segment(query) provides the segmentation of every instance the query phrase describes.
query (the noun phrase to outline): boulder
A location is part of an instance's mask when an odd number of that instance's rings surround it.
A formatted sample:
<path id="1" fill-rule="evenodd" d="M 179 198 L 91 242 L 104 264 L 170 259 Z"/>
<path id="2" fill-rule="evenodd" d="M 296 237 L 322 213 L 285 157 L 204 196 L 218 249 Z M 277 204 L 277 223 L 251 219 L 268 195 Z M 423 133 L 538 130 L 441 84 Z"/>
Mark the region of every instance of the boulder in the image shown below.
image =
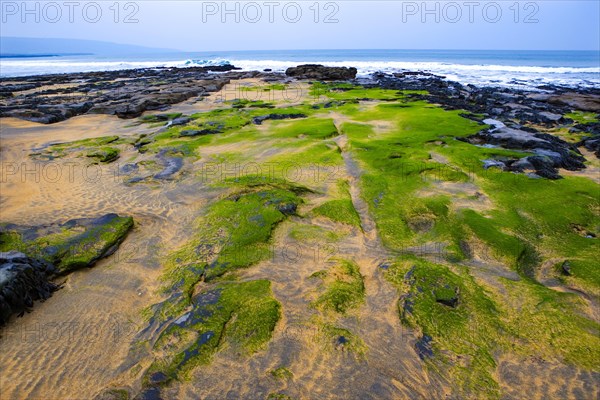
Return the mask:
<path id="1" fill-rule="evenodd" d="M 252 120 L 253 123 L 257 125 L 261 125 L 265 120 L 276 120 L 291 119 L 304 118 L 308 117 L 304 114 L 300 113 L 293 113 L 289 114 L 270 114 L 254 117 Z"/>
<path id="2" fill-rule="evenodd" d="M 296 67 L 291 67 L 286 70 L 285 75 L 299 79 L 312 79 L 325 81 L 346 80 L 356 79 L 357 69 L 353 67 L 330 67 L 317 64 L 306 64 L 304 65 L 300 65 Z"/>
<path id="3" fill-rule="evenodd" d="M 0 252 L 0 326 L 6 324 L 10 317 L 15 314 L 22 315 L 25 311 L 29 312 L 33 306 L 33 302 L 37 300 L 44 300 L 50 297 L 54 291 L 58 289 L 58 286 L 48 280 L 49 276 L 54 273 L 54 267 L 50 264 L 42 260 L 29 257 L 22 253 L 15 251 Z"/>

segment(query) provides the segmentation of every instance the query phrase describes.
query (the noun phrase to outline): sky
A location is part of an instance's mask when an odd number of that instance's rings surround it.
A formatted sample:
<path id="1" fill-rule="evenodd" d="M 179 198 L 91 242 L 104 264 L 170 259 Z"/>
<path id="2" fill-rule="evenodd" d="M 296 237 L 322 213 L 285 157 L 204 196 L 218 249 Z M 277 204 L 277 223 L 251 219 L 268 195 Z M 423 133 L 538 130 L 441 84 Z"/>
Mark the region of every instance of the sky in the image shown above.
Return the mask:
<path id="1" fill-rule="evenodd" d="M 461 0 L 457 1 L 277 1 L 113 1 L 0 1 L 1 36 L 89 39 L 190 51 L 274 50 L 279 49 L 430 49 L 549 50 L 600 50 L 600 1 L 560 0 L 525 1 L 508 0 L 486 1 Z"/>

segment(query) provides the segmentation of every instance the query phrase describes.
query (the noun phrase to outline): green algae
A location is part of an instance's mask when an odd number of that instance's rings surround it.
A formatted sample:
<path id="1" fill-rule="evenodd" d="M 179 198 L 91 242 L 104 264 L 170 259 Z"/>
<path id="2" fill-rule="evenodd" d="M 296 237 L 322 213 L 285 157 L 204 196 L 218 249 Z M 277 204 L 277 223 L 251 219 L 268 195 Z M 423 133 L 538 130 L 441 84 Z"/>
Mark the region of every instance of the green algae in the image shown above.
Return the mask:
<path id="1" fill-rule="evenodd" d="M 197 221 L 198 232 L 192 240 L 169 257 L 163 278 L 166 290 L 177 289 L 189 294 L 199 280 L 210 281 L 228 272 L 247 267 L 270 256 L 272 252 L 270 240 L 274 228 L 288 216 L 294 214 L 298 205 L 303 202 L 299 194 L 304 193 L 306 189 L 283 181 L 264 183 L 251 177 L 245 177 L 236 181 L 227 181 L 231 185 L 239 189 L 211 205 L 206 214 Z"/>
<path id="2" fill-rule="evenodd" d="M 78 156 L 84 155 L 88 156 L 96 152 L 98 154 L 91 157 L 103 158 L 103 153 L 106 157 L 106 160 L 100 162 L 110 162 L 115 160 L 118 156 L 118 149 L 111 146 L 107 146 L 108 144 L 115 145 L 125 142 L 118 137 L 113 135 L 87 139 L 78 140 L 70 142 L 53 144 L 48 146 L 40 152 L 32 153 L 31 156 L 35 158 L 45 158 L 50 159 L 61 158 L 72 154 Z"/>
<path id="3" fill-rule="evenodd" d="M 325 202 L 312 210 L 313 215 L 326 217 L 333 221 L 359 228 L 361 228 L 361 224 L 360 217 L 354 206 L 350 195 L 348 182 L 345 180 L 339 180 L 337 183 L 338 192 L 337 196 L 339 198 Z"/>
<path id="4" fill-rule="evenodd" d="M 25 239 L 18 231 L 3 231 L 0 235 L 0 251 L 16 250 L 21 251 L 29 256 L 43 259 L 55 265 L 58 274 L 65 274 L 81 268 L 91 266 L 99 259 L 114 251 L 118 245 L 122 242 L 129 231 L 133 226 L 133 217 L 120 217 L 115 214 L 109 214 L 98 219 L 82 225 L 76 224 L 66 224 L 62 226 L 55 232 L 38 236 L 33 239 Z"/>
<path id="5" fill-rule="evenodd" d="M 313 275 L 323 280 L 323 290 L 312 304 L 315 307 L 324 311 L 328 311 L 341 314 L 345 314 L 351 310 L 355 309 L 364 303 L 365 295 L 365 290 L 363 277 L 357 264 L 347 260 L 337 260 L 336 264 L 327 270 Z"/>
<path id="6" fill-rule="evenodd" d="M 160 355 L 146 371 L 144 377 L 144 384 L 151 386 L 156 384 L 164 385 L 175 379 L 186 379 L 193 368 L 210 362 L 213 355 L 225 345 L 232 347 L 246 355 L 250 355 L 264 348 L 270 340 L 281 313 L 279 303 L 272 295 L 270 282 L 265 279 L 245 282 L 228 282 L 218 283 L 208 292 L 204 292 L 198 295 L 197 303 L 193 309 L 168 326 L 160 335 L 154 346 L 154 350 Z M 217 299 L 203 302 L 202 296 L 210 292 Z M 161 374 L 157 380 L 157 374 Z"/>
<path id="7" fill-rule="evenodd" d="M 359 358 L 362 359 L 366 358 L 367 348 L 364 342 L 360 337 L 349 330 L 329 322 L 318 321 L 316 324 L 318 328 L 319 336 L 322 342 L 323 347 L 327 350 L 345 351 L 350 352 Z"/>
<path id="8" fill-rule="evenodd" d="M 345 234 L 341 232 L 335 232 L 316 225 L 296 223 L 289 229 L 289 237 L 299 242 L 325 244 L 338 242 Z"/>
<path id="9" fill-rule="evenodd" d="M 292 372 L 287 368 L 282 366 L 277 368 L 270 371 L 270 375 L 275 378 L 281 380 L 289 380 L 293 378 L 294 376 Z"/>
<path id="10" fill-rule="evenodd" d="M 564 115 L 564 117 L 572 120 L 579 124 L 586 124 L 598 122 L 598 114 L 591 112 L 587 112 L 576 110 L 571 112 Z"/>
<path id="11" fill-rule="evenodd" d="M 455 392 L 464 397 L 499 398 L 498 385 L 495 381 L 493 375 L 496 366 L 493 355 L 502 341 L 501 334 L 501 325 L 495 304 L 464 269 L 453 271 L 445 266 L 431 263 L 420 259 L 408 257 L 390 266 L 386 273 L 386 278 L 398 288 L 402 294 L 399 304 L 399 314 L 403 322 L 420 331 L 421 335 L 433 338 L 435 357 L 428 361 L 432 370 L 442 369 L 444 375 L 451 377 Z"/>
<path id="12" fill-rule="evenodd" d="M 596 187 L 590 179 L 570 177 L 557 181 L 533 180 L 526 176 L 483 167 L 482 159 L 523 158 L 528 152 L 479 147 L 460 140 L 487 127 L 462 117 L 462 111 L 448 111 L 416 98 L 425 93 L 363 88 L 348 84 L 316 84 L 312 86 L 311 95 L 324 102 L 266 110 L 271 104 L 246 100 L 232 102 L 232 108 L 193 115 L 194 120 L 184 127 L 174 127 L 156 136 L 147 147 L 155 152 L 168 146 L 179 148 L 185 157 L 195 156 L 199 146 L 251 141 L 258 149 L 267 146 L 283 151 L 268 158 L 281 172 L 286 163 L 301 166 L 324 164 L 334 168 L 343 164 L 340 150 L 332 139 L 343 133 L 348 139 L 348 149 L 362 170 L 360 187 L 386 249 L 409 254 L 408 247 L 432 243 L 443 244 L 442 260 L 435 262 L 407 255 L 390 266 L 385 276 L 400 291 L 399 318 L 420 334 L 433 337 L 434 358 L 424 360 L 429 372 L 445 376 L 458 398 L 501 398 L 496 376 L 496 357 L 499 351 L 520 357 L 535 356 L 594 370 L 598 352 L 598 325 L 585 316 L 586 306 L 577 295 L 557 292 L 538 283 L 539 266 L 547 259 L 570 260 L 571 276 L 564 276 L 557 267 L 550 272 L 563 283 L 594 295 L 600 285 L 600 275 L 595 264 L 598 240 L 580 232 L 588 232 L 600 237 L 600 206 Z M 302 203 L 302 195 L 310 191 L 290 182 L 257 175 L 227 179 L 219 185 L 229 192 L 211 205 L 197 223 L 197 235 L 167 259 L 164 278 L 166 291 L 181 291 L 184 296 L 161 309 L 162 319 L 174 319 L 193 306 L 198 287 L 242 284 L 238 282 L 223 282 L 237 272 L 271 256 L 273 230 Z M 341 326 L 340 319 L 353 314 L 364 301 L 364 284 L 357 265 L 344 260 L 312 275 L 323 282 L 313 306 L 320 336 L 328 349 L 341 349 L 364 355 L 367 349 L 359 337 Z M 172 379 L 181 378 L 196 365 L 205 364 L 228 340 L 250 350 L 262 347 L 243 344 L 249 328 L 232 329 L 234 321 L 219 314 L 200 328 L 169 331 L 158 341 L 155 350 L 168 356 L 156 360 L 145 378 L 150 385 L 150 372 L 164 372 Z M 518 273 L 519 282 L 492 275 L 493 286 L 468 269 L 473 241 L 491 248 L 491 257 Z M 355 228 L 361 225 L 345 185 L 345 190 L 331 190 L 326 201 L 309 212 Z M 288 236 L 295 240 L 339 241 L 341 234 L 293 220 Z M 251 118 L 269 113 L 302 113 L 307 117 L 296 120 L 267 120 L 261 128 L 253 125 Z M 222 133 L 187 139 L 180 135 L 183 129 L 212 129 L 218 127 Z M 339 133 L 332 119 L 323 115 L 328 110 L 348 116 Z M 258 325 L 274 326 L 274 305 L 261 315 Z M 199 347 L 195 347 L 201 334 L 210 331 L 215 334 Z M 254 154 L 229 154 L 234 160 L 252 160 Z M 474 207 L 456 205 L 459 199 L 473 200 Z M 476 204 L 479 198 L 489 199 L 489 203 Z M 260 334 L 262 346 L 270 339 Z M 194 353 L 186 361 L 186 351 Z M 227 154 L 217 155 L 229 161 Z"/>
<path id="13" fill-rule="evenodd" d="M 95 158 L 102 163 L 109 163 L 114 161 L 119 158 L 120 151 L 117 148 L 105 146 L 91 151 L 87 153 L 87 157 Z"/>

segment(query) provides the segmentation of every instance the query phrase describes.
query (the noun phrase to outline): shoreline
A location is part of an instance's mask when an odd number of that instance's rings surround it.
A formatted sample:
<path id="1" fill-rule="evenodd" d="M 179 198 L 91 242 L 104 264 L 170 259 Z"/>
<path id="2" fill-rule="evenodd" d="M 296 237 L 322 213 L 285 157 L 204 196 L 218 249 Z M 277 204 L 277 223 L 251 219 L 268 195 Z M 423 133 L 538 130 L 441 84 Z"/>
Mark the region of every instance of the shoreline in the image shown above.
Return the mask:
<path id="1" fill-rule="evenodd" d="M 295 79 L 280 72 L 264 71 L 241 71 L 233 65 L 208 67 L 170 68 L 152 68 L 27 76 L 16 78 L 0 78 L 0 117 L 15 117 L 42 123 L 54 123 L 74 116 L 88 113 L 115 114 L 122 118 L 135 118 L 145 111 L 167 110 L 169 106 L 218 91 L 227 83 L 240 79 L 257 78 L 269 82 L 289 83 Z M 559 97 L 569 93 L 576 93 L 562 103 L 584 111 L 599 112 L 600 108 L 597 98 L 600 94 L 600 88 L 574 88 L 557 85 L 543 85 L 536 88 L 520 88 L 477 86 L 470 84 L 464 85 L 433 73 L 421 71 L 405 71 L 394 73 L 375 72 L 368 77 L 356 77 L 356 73 L 351 79 L 340 79 L 367 87 L 393 87 L 402 90 L 428 90 L 435 100 L 444 103 L 444 97 L 456 98 L 458 93 L 467 93 L 461 97 L 474 97 L 481 94 L 501 103 L 514 94 L 522 99 L 529 96 L 540 99 L 549 94 Z M 503 93 L 499 96 L 493 96 L 494 92 Z M 463 100 L 462 108 L 467 104 Z"/>
<path id="2" fill-rule="evenodd" d="M 58 118 L 47 125 L 13 118 L 0 119 L 1 157 L 3 164 L 15 163 L 29 171 L 42 167 L 39 183 L 32 174 L 2 172 L 2 223 L 39 226 L 40 233 L 68 220 L 114 214 L 133 217 L 134 226 L 115 253 L 106 254 L 91 269 L 83 268 L 59 279 L 64 287 L 20 318 L 13 317 L 0 332 L 0 362 L 6 366 L 0 385 L 10 398 L 176 398 L 263 397 L 272 392 L 300 398 L 310 392 L 321 396 L 401 398 L 459 396 L 475 389 L 478 399 L 497 392 L 517 399 L 525 386 L 528 395 L 597 394 L 598 369 L 588 364 L 585 345 L 593 340 L 581 318 L 596 322 L 596 286 L 577 261 L 594 259 L 589 250 L 599 236 L 593 198 L 600 157 L 598 91 L 573 92 L 556 88 L 545 94 L 464 86 L 427 73 L 377 74 L 368 81 L 301 79 L 271 73 L 230 71 L 216 74 L 195 70 L 144 76 L 147 71 L 95 75 L 88 83 L 49 77 L 56 90 L 39 80 L 22 108 Z M 217 343 L 211 334 L 189 338 L 214 302 L 243 312 L 211 323 L 209 333 L 224 327 Z M 498 313 L 525 332 L 496 351 L 490 343 L 502 337 L 493 324 L 505 323 L 487 309 L 488 300 L 500 305 Z M 455 330 L 454 325 L 430 326 L 420 301 L 437 310 L 437 319 L 465 313 L 474 324 Z M 539 270 L 520 269 L 520 241 L 529 243 L 544 263 Z M 275 302 L 281 305 L 275 324 L 266 310 L 236 326 L 250 306 Z M 350 300 L 332 304 L 326 294 L 338 282 L 354 282 Z M 82 97 L 87 97 L 99 114 L 63 112 Z M 43 166 L 64 167 L 74 165 L 76 176 L 44 177 Z M 298 76 L 338 77 L 353 71 L 303 69 Z M 210 362 L 195 361 L 191 343 L 207 344 Z M 557 346 L 546 334 L 546 327 L 565 326 L 563 318 L 570 318 Z M 219 268 L 202 267 L 204 260 L 219 256 L 232 241 L 232 256 L 214 264 Z M 515 238 L 505 249 L 494 247 L 481 224 L 497 238 Z M 90 157 L 90 153 L 108 147 L 117 151 L 117 159 Z M 458 376 L 430 371 L 426 364 L 450 368 Z M 86 179 L 83 170 L 102 171 L 102 179 Z M 555 291 L 571 295 L 568 304 L 549 295 Z M 252 257 L 269 242 L 270 257 Z M 236 248 L 236 240 L 252 238 L 251 247 Z M 542 213 L 545 207 L 560 215 L 560 223 Z M 551 314 L 538 309 L 543 293 Z M 222 241 L 214 223 L 231 234 Z M 270 332 L 256 344 L 252 332 Z M 188 293 L 193 301 L 180 305 L 181 293 Z M 233 292 L 249 296 L 230 304 Z M 287 164 L 297 166 L 298 175 L 286 173 Z M 472 232 L 459 239 L 445 232 Z M 562 249 L 575 241 L 577 253 Z M 470 344 L 465 348 L 455 347 L 458 338 Z M 248 221 L 253 231 L 237 233 Z M 559 197 L 561 187 L 574 196 Z M 341 266 L 330 255 L 349 261 Z M 486 384 L 471 388 L 472 379 Z M 482 218 L 462 221 L 463 215 Z M 107 137 L 106 145 L 92 141 Z M 214 293 L 230 293 L 225 300 Z M 174 283 L 165 293 L 164 282 Z M 448 291 L 443 284 L 461 288 Z M 562 200 L 572 207 L 557 207 Z"/>

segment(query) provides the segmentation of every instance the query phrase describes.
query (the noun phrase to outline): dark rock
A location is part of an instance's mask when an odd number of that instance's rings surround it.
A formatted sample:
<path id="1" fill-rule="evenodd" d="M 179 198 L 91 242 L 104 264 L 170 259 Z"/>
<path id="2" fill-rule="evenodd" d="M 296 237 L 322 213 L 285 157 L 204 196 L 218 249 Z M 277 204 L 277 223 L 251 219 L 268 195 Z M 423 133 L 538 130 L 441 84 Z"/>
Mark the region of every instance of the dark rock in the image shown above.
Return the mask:
<path id="1" fill-rule="evenodd" d="M 343 350 L 346 344 L 349 343 L 349 339 L 344 336 L 338 336 L 335 341 L 335 348 L 339 350 Z"/>
<path id="2" fill-rule="evenodd" d="M 417 353 L 421 360 L 424 360 L 428 358 L 432 358 L 434 354 L 432 346 L 432 337 L 427 335 L 423 335 L 423 337 L 415 343 L 415 348 Z"/>
<path id="3" fill-rule="evenodd" d="M 58 286 L 48 280 L 49 276 L 54 273 L 54 267 L 50 264 L 42 260 L 31 258 L 22 253 L 14 251 L 0 252 L 0 326 L 5 324 L 13 314 L 23 315 L 24 312 L 29 312 L 33 306 L 33 302 L 37 300 L 44 300 L 50 297 L 54 291 L 58 289 Z"/>
<path id="4" fill-rule="evenodd" d="M 166 155 L 168 150 L 164 149 L 159 152 L 160 153 L 156 156 L 163 165 L 163 170 L 153 176 L 156 179 L 169 179 L 183 167 L 183 157 L 170 157 Z"/>
<path id="5" fill-rule="evenodd" d="M 447 306 L 455 309 L 459 302 L 459 290 L 460 289 L 456 288 L 453 296 L 442 296 L 436 295 L 436 302 Z"/>
<path id="6" fill-rule="evenodd" d="M 192 121 L 192 119 L 188 117 L 180 117 L 176 118 L 171 121 L 171 125 L 174 126 L 180 125 L 184 125 Z"/>
<path id="7" fill-rule="evenodd" d="M 304 118 L 308 117 L 304 114 L 300 113 L 292 113 L 288 114 L 270 114 L 254 117 L 252 120 L 253 123 L 257 125 L 261 125 L 265 120 L 276 120 L 291 119 Z"/>
<path id="8" fill-rule="evenodd" d="M 295 215 L 297 210 L 297 205 L 294 203 L 284 203 L 277 205 L 277 210 L 281 212 L 282 214 L 287 215 Z"/>
<path id="9" fill-rule="evenodd" d="M 315 64 L 307 64 L 303 65 L 300 65 L 296 67 L 291 67 L 286 70 L 285 75 L 299 79 L 313 79 L 326 81 L 345 80 L 350 80 L 355 78 L 357 73 L 357 69 L 353 67 L 331 67 Z"/>
<path id="10" fill-rule="evenodd" d="M 139 166 L 137 164 L 133 163 L 128 163 L 123 165 L 122 165 L 119 170 L 119 173 L 128 175 L 139 170 Z"/>
<path id="11" fill-rule="evenodd" d="M 3 104 L 0 108 L 0 117 L 14 117 L 46 124 L 54 123 L 85 113 L 116 115 L 120 118 L 137 118 L 146 110 L 163 110 L 174 104 L 219 90 L 232 79 L 238 79 L 243 76 L 254 76 L 257 72 L 231 72 L 239 68 L 230 65 L 209 67 L 136 69 L 117 71 L 103 71 L 29 77 L 10 78 L 10 84 L 4 85 L 8 78 L 0 78 L 0 96 L 3 100 Z M 25 95 L 13 95 L 20 91 L 35 88 L 43 85 L 64 85 L 68 87 L 55 87 Z M 222 72 L 218 76 L 212 72 Z"/>
<path id="12" fill-rule="evenodd" d="M 184 130 L 179 133 L 180 136 L 189 137 L 201 136 L 205 135 L 222 133 L 222 131 L 217 129 L 203 129 L 199 130 Z"/>
<path id="13" fill-rule="evenodd" d="M 163 397 L 161 396 L 160 389 L 155 387 L 151 387 L 143 390 L 134 397 L 133 400 L 163 400 Z"/>
<path id="14" fill-rule="evenodd" d="M 561 273 L 567 276 L 571 276 L 572 274 L 571 270 L 571 266 L 568 260 L 567 260 L 563 262 L 561 266 Z"/>

